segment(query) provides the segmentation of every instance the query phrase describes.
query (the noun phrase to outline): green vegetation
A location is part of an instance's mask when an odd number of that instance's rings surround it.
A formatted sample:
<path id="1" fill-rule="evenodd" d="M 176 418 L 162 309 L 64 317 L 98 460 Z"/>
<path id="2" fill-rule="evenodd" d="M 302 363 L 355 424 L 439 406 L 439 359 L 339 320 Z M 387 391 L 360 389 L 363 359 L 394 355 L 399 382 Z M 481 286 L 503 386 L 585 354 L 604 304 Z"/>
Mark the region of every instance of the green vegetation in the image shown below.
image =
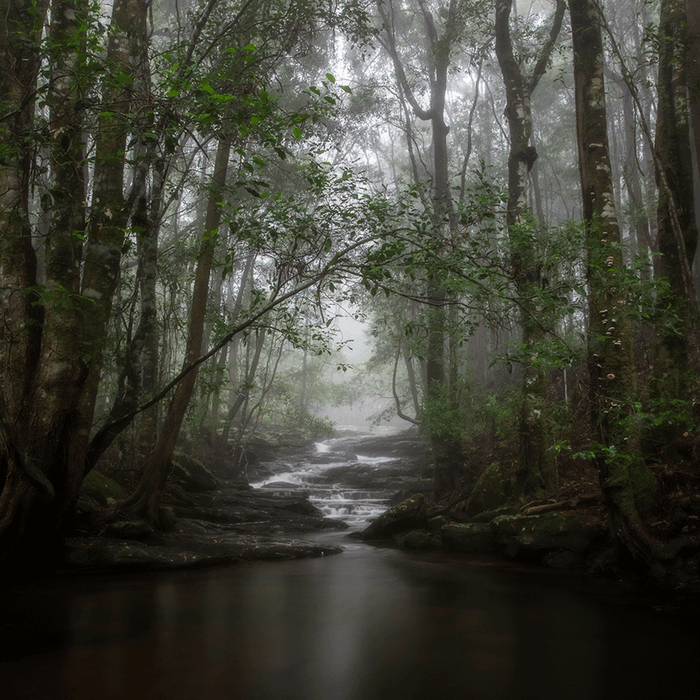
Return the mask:
<path id="1" fill-rule="evenodd" d="M 0 308 L 0 556 L 17 556 L 70 530 L 84 481 L 107 463 L 120 465 L 128 492 L 116 506 L 130 517 L 164 527 L 162 496 L 177 445 L 218 445 L 242 451 L 254 437 L 280 429 L 313 439 L 334 433 L 334 409 L 374 397 L 374 418 L 418 426 L 433 452 L 434 498 L 443 503 L 483 501 L 483 509 L 557 497 L 573 485 L 572 460 L 594 472 L 616 545 L 649 570 L 691 558 L 700 545 L 691 512 L 686 530 L 662 529 L 678 499 L 697 496 L 699 337 L 698 301 L 693 270 L 697 244 L 694 192 L 700 112 L 695 64 L 687 58 L 698 48 L 681 2 L 628 0 L 604 12 L 594 0 L 569 0 L 517 17 L 510 0 L 309 3 L 305 0 L 193 0 L 180 6 L 124 0 L 111 6 L 60 0 L 2 6 L 7 30 L 0 39 L 8 68 L 0 78 Z M 355 363 L 341 319 L 350 315 L 365 323 L 370 358 Z"/>

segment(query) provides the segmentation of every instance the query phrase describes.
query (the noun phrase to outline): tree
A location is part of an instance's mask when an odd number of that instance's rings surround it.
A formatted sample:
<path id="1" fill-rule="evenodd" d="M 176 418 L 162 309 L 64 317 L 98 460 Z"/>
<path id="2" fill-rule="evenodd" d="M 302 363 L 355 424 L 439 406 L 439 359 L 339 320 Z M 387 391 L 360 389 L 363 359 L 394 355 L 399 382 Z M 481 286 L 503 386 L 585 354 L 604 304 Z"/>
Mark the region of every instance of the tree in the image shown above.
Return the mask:
<path id="1" fill-rule="evenodd" d="M 71 514 L 85 470 L 85 455 L 101 362 L 101 352 L 119 261 L 119 237 L 110 226 L 94 225 L 86 232 L 84 163 L 85 157 L 86 97 L 95 86 L 96 74 L 90 38 L 94 20 L 88 3 L 56 2 L 52 5 L 50 33 L 43 45 L 38 39 L 45 15 L 12 5 L 9 14 L 18 13 L 3 36 L 7 58 L 30 67 L 29 73 L 22 67 L 23 101 L 9 106 L 34 123 L 32 111 L 39 78 L 38 69 L 42 55 L 37 48 L 45 49 L 49 74 L 47 83 L 39 86 L 49 110 L 50 180 L 41 205 L 52 214 L 43 248 L 45 280 L 42 276 L 32 245 L 28 189 L 33 168 L 30 158 L 38 139 L 25 124 L 20 133 L 13 127 L 3 133 L 3 149 L 14 151 L 12 139 L 22 138 L 24 154 L 21 158 L 10 157 L 8 191 L 16 194 L 2 202 L 2 237 L 7 253 L 1 259 L 6 336 L 2 339 L 6 362 L 3 369 L 4 449 L 0 457 L 0 474 L 3 486 L 0 496 L 0 552 L 8 552 L 23 533 L 49 543 Z M 113 6 L 113 36 L 106 54 L 122 77 L 122 86 L 132 79 L 134 44 L 140 35 L 139 18 L 145 18 L 137 3 L 117 3 Z M 121 92 L 112 119 L 119 121 L 119 111 L 129 109 L 130 99 Z M 98 125 L 97 141 L 115 127 L 109 118 Z M 108 101 L 116 95 L 105 85 L 104 96 Z M 120 214 L 105 208 L 104 216 Z M 97 196 L 105 191 L 96 185 Z M 34 36 L 33 43 L 23 39 Z M 85 264 L 81 265 L 85 246 Z"/>
<path id="2" fill-rule="evenodd" d="M 417 9 L 422 19 L 426 50 L 429 105 L 426 109 L 421 105 L 407 76 L 397 45 L 397 16 L 393 4 L 386 5 L 379 0 L 377 6 L 384 30 L 380 37 L 380 42 L 392 60 L 400 93 L 418 119 L 431 123 L 432 189 L 430 201 L 432 220 L 432 230 L 430 234 L 438 244 L 456 230 L 456 216 L 451 194 L 447 138 L 449 129 L 445 121 L 445 105 L 448 71 L 452 54 L 463 30 L 461 2 L 452 0 L 441 9 L 441 28 L 437 24 L 426 2 L 418 0 Z M 427 286 L 425 294 L 428 307 L 428 343 L 426 355 L 426 424 L 433 449 L 435 492 L 439 496 L 455 491 L 461 456 L 461 445 L 446 419 L 446 413 L 455 409 L 454 402 L 450 400 L 445 355 L 447 294 L 439 271 L 428 272 Z"/>
<path id="3" fill-rule="evenodd" d="M 666 301 L 672 320 L 668 328 L 662 330 L 661 335 L 667 358 L 659 371 L 665 375 L 665 393 L 674 398 L 682 393 L 682 375 L 688 366 L 700 367 L 697 346 L 699 336 L 697 304 L 692 272 L 698 240 L 691 141 L 688 72 L 688 42 L 686 8 L 683 0 L 661 0 L 659 36 L 658 111 L 656 125 L 655 153 L 659 196 L 657 211 L 660 260 L 660 275 L 669 283 L 669 296 Z"/>
<path id="4" fill-rule="evenodd" d="M 217 224 L 211 217 L 202 236 L 196 300 L 191 313 L 189 353 L 182 371 L 170 384 L 146 399 L 140 397 L 138 355 L 153 324 L 153 284 L 144 285 L 142 324 L 129 344 L 124 365 L 112 364 L 109 372 L 120 379 L 110 417 L 95 416 L 97 391 L 109 393 L 104 371 L 105 352 L 115 320 L 112 305 L 119 283 L 129 279 L 126 252 L 139 231 L 149 243 L 149 269 L 140 279 L 153 275 L 154 234 L 167 203 L 150 217 L 145 196 L 150 182 L 156 204 L 160 203 L 171 162 L 187 162 L 187 145 L 216 138 L 220 144 L 220 181 L 230 158 L 231 132 L 263 140 L 280 159 L 288 155 L 282 134 L 301 133 L 298 124 L 315 122 L 320 114 L 276 111 L 266 91 L 250 81 L 253 45 L 214 52 L 220 41 L 254 5 L 251 0 L 235 3 L 233 19 L 217 0 L 210 0 L 195 11 L 187 40 L 159 53 L 147 53 L 145 5 L 137 0 L 115 2 L 109 27 L 102 26 L 89 3 L 56 0 L 52 6 L 50 31 L 43 37 L 48 5 L 4 5 L 6 21 L 0 40 L 10 70 L 3 78 L 0 174 L 4 190 L 0 204 L 0 259 L 3 363 L 0 384 L 0 552 L 6 557 L 14 548 L 19 556 L 38 542 L 48 547 L 69 525 L 82 479 L 111 440 L 145 408 L 155 405 L 204 361 L 200 330 Z M 316 17 L 305 3 L 270 2 L 266 39 L 273 48 L 267 62 L 281 59 Z M 323 265 L 288 288 L 289 278 L 281 279 L 270 298 L 257 297 L 257 304 L 217 346 L 218 351 L 235 335 L 290 298 L 326 278 L 339 263 L 329 251 Z M 177 393 L 158 465 L 165 464 L 187 401 L 188 379 Z M 219 130 L 216 113 L 234 98 L 240 101 L 230 132 Z M 216 57 L 235 57 L 243 68 L 239 83 L 224 84 L 228 77 Z M 212 217 L 221 215 L 221 201 L 212 193 Z M 214 90 L 212 82 L 218 87 L 237 85 L 237 95 Z M 319 93 L 312 98 L 325 105 L 337 98 Z M 281 22 L 295 31 L 278 34 L 271 30 Z M 256 170 L 241 147 L 239 163 Z M 263 198 L 244 177 L 239 192 L 251 185 L 252 196 Z M 265 132 L 269 124 L 250 129 L 267 118 L 277 129 Z M 158 79 L 149 77 L 152 64 L 160 70 Z M 186 168 L 177 188 L 183 188 L 189 175 Z M 326 237 L 313 240 L 324 251 Z M 360 245 L 350 244 L 341 249 L 350 252 Z M 227 20 L 214 28 L 213 18 Z M 176 202 L 182 189 L 169 195 Z M 149 503 L 149 515 L 158 509 Z"/>
<path id="5" fill-rule="evenodd" d="M 661 542 L 649 532 L 640 513 L 647 507 L 654 491 L 654 480 L 640 454 L 634 418 L 635 402 L 635 375 L 631 320 L 627 308 L 629 287 L 623 265 L 620 232 L 614 205 L 607 133 L 603 46 L 602 41 L 600 8 L 595 0 L 569 0 L 573 41 L 578 145 L 584 219 L 587 239 L 588 295 L 588 359 L 591 411 L 595 434 L 598 441 L 596 461 L 609 515 L 612 535 L 619 546 L 636 560 L 649 567 L 674 558 L 683 546 L 690 544 L 690 538 L 682 537 L 667 543 Z"/>
<path id="6" fill-rule="evenodd" d="M 523 75 L 522 62 L 516 59 L 510 28 L 511 0 L 496 0 L 496 51 L 505 84 L 507 101 L 506 114 L 509 126 L 510 148 L 508 159 L 508 185 L 507 220 L 512 251 L 513 278 L 521 298 L 522 339 L 524 359 L 519 433 L 520 437 L 518 481 L 520 493 L 528 494 L 553 486 L 556 476 L 546 425 L 547 384 L 546 369 L 537 358 L 538 348 L 544 339 L 546 327 L 537 299 L 546 283 L 543 277 L 540 257 L 536 248 L 536 225 L 529 211 L 527 193 L 528 178 L 537 156 L 536 148 L 530 143 L 532 127 L 531 96 L 545 71 L 560 30 L 566 7 L 564 0 L 559 0 L 549 35 L 539 54 L 531 76 Z"/>

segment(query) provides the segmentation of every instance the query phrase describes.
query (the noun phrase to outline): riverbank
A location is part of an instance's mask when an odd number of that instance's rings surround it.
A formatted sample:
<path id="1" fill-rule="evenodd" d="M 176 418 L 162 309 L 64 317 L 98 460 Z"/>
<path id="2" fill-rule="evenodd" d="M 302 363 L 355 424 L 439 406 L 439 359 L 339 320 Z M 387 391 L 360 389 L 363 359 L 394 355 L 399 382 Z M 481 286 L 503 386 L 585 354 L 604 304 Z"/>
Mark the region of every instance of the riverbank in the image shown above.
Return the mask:
<path id="1" fill-rule="evenodd" d="M 177 454 L 163 509 L 171 526 L 166 531 L 155 531 L 142 521 L 133 521 L 115 511 L 114 505 L 127 496 L 117 483 L 95 470 L 84 484 L 75 531 L 66 539 L 52 569 L 61 572 L 110 572 L 191 568 L 248 561 L 320 557 L 342 552 L 342 546 L 316 543 L 314 533 L 347 528 L 344 519 L 352 521 L 358 538 L 411 550 L 432 550 L 478 555 L 486 554 L 514 561 L 665 588 L 690 597 L 699 597 L 697 569 L 687 552 L 674 573 L 640 571 L 621 561 L 609 537 L 607 515 L 595 471 L 583 460 L 567 460 L 560 465 L 560 488 L 546 497 L 524 503 L 513 498 L 508 490 L 508 468 L 495 472 L 492 464 L 507 464 L 506 458 L 481 464 L 495 455 L 483 449 L 473 453 L 459 492 L 447 502 L 436 503 L 431 499 L 430 451 L 415 432 L 383 437 L 348 435 L 320 444 L 308 440 L 258 446 L 264 460 L 250 454 L 245 473 L 235 472 L 225 460 L 210 469 L 185 454 Z M 682 529 L 692 535 L 698 519 L 692 511 L 695 495 L 691 490 L 669 492 L 673 476 L 666 473 L 663 483 L 666 492 L 653 524 L 660 535 Z M 350 497 L 380 495 L 374 501 L 386 504 L 369 517 L 349 501 Z M 678 512 L 672 520 L 662 518 L 673 496 L 691 505 L 682 523 Z M 405 506 L 376 518 L 383 511 L 410 498 L 415 508 L 407 514 Z M 320 491 L 333 494 L 321 508 L 318 496 Z"/>

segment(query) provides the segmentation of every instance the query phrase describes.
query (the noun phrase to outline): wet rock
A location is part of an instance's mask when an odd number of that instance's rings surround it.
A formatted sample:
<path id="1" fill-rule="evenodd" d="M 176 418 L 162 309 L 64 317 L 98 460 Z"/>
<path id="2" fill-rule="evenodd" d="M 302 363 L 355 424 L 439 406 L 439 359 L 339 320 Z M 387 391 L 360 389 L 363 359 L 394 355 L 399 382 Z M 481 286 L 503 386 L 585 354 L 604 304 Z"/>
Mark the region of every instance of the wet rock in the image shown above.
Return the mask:
<path id="1" fill-rule="evenodd" d="M 129 520 L 117 521 L 109 524 L 106 528 L 105 535 L 119 539 L 139 539 L 144 538 L 153 533 L 153 529 L 146 521 L 140 520 Z"/>
<path id="2" fill-rule="evenodd" d="M 229 564 L 241 561 L 317 557 L 342 552 L 341 547 L 324 545 L 297 539 L 280 539 L 261 537 L 249 537 L 238 535 L 230 539 L 223 534 L 203 540 L 203 533 L 195 528 L 194 533 L 187 528 L 171 535 L 160 535 L 156 541 L 146 543 L 100 538 L 68 538 L 65 543 L 61 569 L 70 570 L 113 572 L 131 570 L 155 570 L 188 568 L 219 564 Z"/>
<path id="3" fill-rule="evenodd" d="M 489 511 L 504 505 L 509 498 L 512 490 L 510 478 L 503 466 L 497 463 L 493 463 L 481 474 L 473 488 L 465 509 L 467 515 L 473 516 L 484 511 Z"/>
<path id="4" fill-rule="evenodd" d="M 580 556 L 605 532 L 598 524 L 587 525 L 573 512 L 561 513 L 557 512 L 530 516 L 508 515 L 498 517 L 491 522 L 491 528 L 497 541 L 508 558 L 543 560 L 551 551 L 564 550 Z"/>
<path id="5" fill-rule="evenodd" d="M 433 533 L 426 530 L 412 530 L 405 535 L 400 542 L 406 549 L 427 551 L 434 550 L 438 550 L 443 548 L 443 544 L 440 538 Z"/>
<path id="6" fill-rule="evenodd" d="M 477 554 L 497 554 L 499 550 L 493 530 L 488 523 L 461 523 L 457 524 L 449 524 L 442 527 L 441 532 L 442 539 L 446 547 L 454 551 Z"/>
<path id="7" fill-rule="evenodd" d="M 91 499 L 101 507 L 112 506 L 121 501 L 125 500 L 128 496 L 127 492 L 114 480 L 98 471 L 93 468 L 85 477 L 82 483 L 81 490 L 84 498 Z"/>
<path id="8" fill-rule="evenodd" d="M 285 491 L 291 491 L 298 492 L 299 488 L 299 485 L 291 482 L 279 481 L 265 483 L 264 490 L 272 492 Z"/>
<path id="9" fill-rule="evenodd" d="M 169 503 L 179 505 L 195 505 L 195 499 L 189 494 L 187 494 L 183 488 L 176 484 L 170 483 L 166 486 L 165 497 Z"/>
<path id="10" fill-rule="evenodd" d="M 186 491 L 195 493 L 213 490 L 219 488 L 221 484 L 217 478 L 199 461 L 181 452 L 176 452 L 173 456 L 173 465 L 172 478 L 179 482 Z"/>
<path id="11" fill-rule="evenodd" d="M 361 534 L 362 540 L 381 540 L 390 539 L 399 534 L 414 530 L 428 529 L 428 520 L 423 494 L 417 494 L 384 512 L 367 527 Z"/>
<path id="12" fill-rule="evenodd" d="M 348 526 L 340 521 L 329 519 L 304 496 L 299 494 L 282 496 L 264 490 L 249 490 L 225 489 L 220 491 L 193 495 L 195 501 L 194 505 L 174 505 L 174 510 L 177 517 L 227 525 L 238 532 L 246 534 L 262 534 L 296 532 L 305 532 L 327 529 L 344 529 Z"/>

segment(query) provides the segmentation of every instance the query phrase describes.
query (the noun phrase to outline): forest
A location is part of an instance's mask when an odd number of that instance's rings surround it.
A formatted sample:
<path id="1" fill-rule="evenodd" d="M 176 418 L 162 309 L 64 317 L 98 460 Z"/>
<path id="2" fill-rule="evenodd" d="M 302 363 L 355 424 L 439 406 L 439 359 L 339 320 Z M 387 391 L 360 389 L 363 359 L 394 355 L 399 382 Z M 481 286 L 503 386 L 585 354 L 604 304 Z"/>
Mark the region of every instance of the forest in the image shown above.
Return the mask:
<path id="1" fill-rule="evenodd" d="M 542 505 L 599 492 L 617 561 L 675 585 L 697 582 L 700 574 L 700 365 L 696 251 L 700 182 L 700 12 L 687 0 L 115 0 L 1 0 L 3 72 L 0 76 L 0 558 L 12 564 L 54 549 L 73 525 L 83 479 L 94 469 L 114 476 L 130 494 L 112 510 L 164 529 L 173 524 L 163 498 L 176 448 L 243 469 L 250 441 L 292 431 L 314 438 L 333 433 L 333 411 L 384 396 L 372 419 L 415 428 L 430 447 L 433 503 L 458 510 L 477 483 L 500 484 L 501 502 Z M 369 359 L 355 363 L 343 318 L 364 324 Z M 576 474 L 595 478 L 577 491 Z"/>

